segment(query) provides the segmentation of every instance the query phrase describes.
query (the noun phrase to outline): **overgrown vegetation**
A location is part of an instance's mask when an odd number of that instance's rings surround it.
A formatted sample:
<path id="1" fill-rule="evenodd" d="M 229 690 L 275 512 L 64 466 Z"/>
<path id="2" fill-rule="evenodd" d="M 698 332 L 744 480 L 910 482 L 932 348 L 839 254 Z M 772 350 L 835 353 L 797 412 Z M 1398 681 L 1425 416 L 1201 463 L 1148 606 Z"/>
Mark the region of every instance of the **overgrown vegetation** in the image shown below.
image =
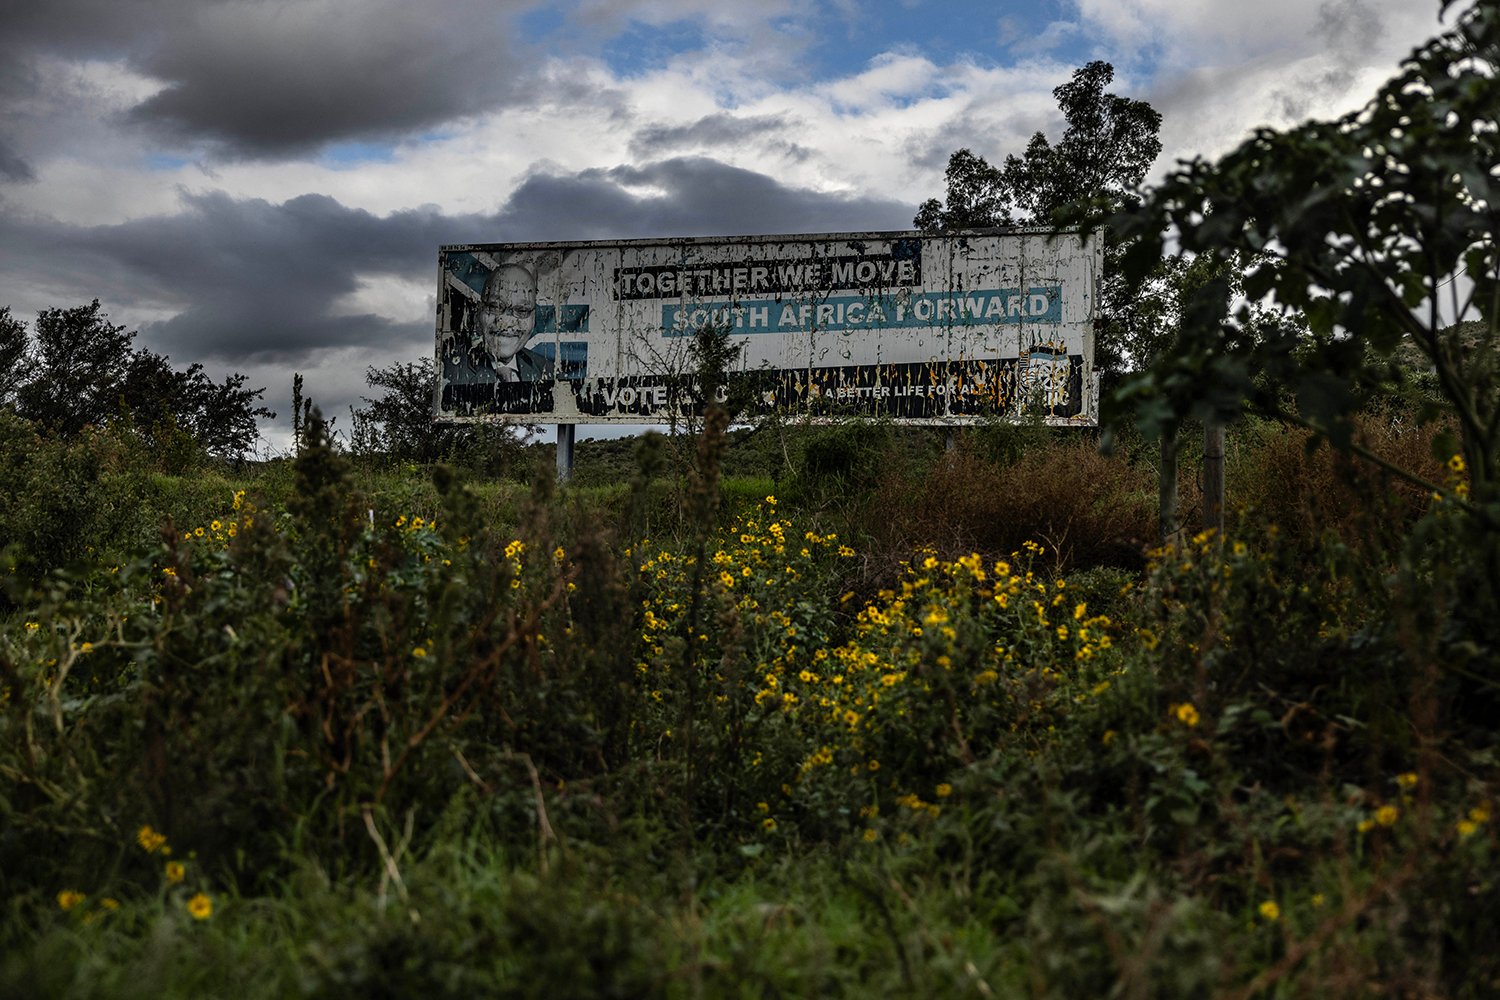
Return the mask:
<path id="1" fill-rule="evenodd" d="M 1231 536 L 1139 556 L 1152 469 L 1053 433 L 978 431 L 914 456 L 909 431 L 870 429 L 871 448 L 833 469 L 817 458 L 830 432 L 730 439 L 710 415 L 691 470 L 622 488 L 465 485 L 440 466 L 430 481 L 348 465 L 315 418 L 302 456 L 237 483 L 205 479 L 168 534 L 101 526 L 119 545 L 59 565 L 44 548 L 15 550 L 35 571 L 0 639 L 4 989 L 23 995 L 197 995 L 229 975 L 247 995 L 394 993 L 554 995 L 1109 993 L 1331 992 L 1376 980 L 1449 995 L 1484 995 L 1500 975 L 1485 950 L 1496 778 L 1489 724 L 1439 662 L 1454 629 L 1416 598 L 1451 578 L 1450 506 L 1414 496 L 1404 520 L 1383 514 L 1381 482 L 1343 479 L 1316 453 L 1245 424 L 1232 433 L 1241 483 L 1272 482 Z M 1319 520 L 1290 498 L 1318 498 L 1330 475 L 1383 531 Z M 719 475 L 775 447 L 780 483 Z M 1425 449 L 1431 434 L 1385 422 L 1386 448 Z M 83 506 L 103 501 L 115 482 L 80 491 Z"/>
<path id="2" fill-rule="evenodd" d="M 1497 898 L 1494 455 L 1484 346 L 1496 330 L 1494 232 L 1477 229 L 1494 171 L 1456 171 L 1465 188 L 1437 242 L 1407 269 L 1397 240 L 1342 300 L 1300 299 L 1328 243 L 1301 242 L 1280 198 L 1224 228 L 1186 208 L 1189 178 L 1227 214 L 1235 176 L 1314 162 L 1239 151 L 1217 169 L 1196 166 L 1142 205 L 1139 240 L 1179 208 L 1186 241 L 1230 264 L 1245 234 L 1261 234 L 1285 255 L 1273 283 L 1312 324 L 1302 341 L 1228 319 L 1213 268 L 1181 314 L 1182 336 L 1118 398 L 1140 405 L 1104 455 L 1091 437 L 1034 426 L 972 428 L 953 442 L 910 428 L 768 426 L 735 435 L 710 401 L 691 439 L 646 438 L 560 492 L 542 462 L 519 464 L 527 483 L 349 461 L 311 411 L 297 457 L 255 471 L 168 477 L 140 436 L 120 424 L 59 438 L 6 414 L 0 480 L 10 563 L 0 670 L 0 993 L 26 996 L 254 996 L 1263 996 L 1489 997 L 1500 991 L 1500 960 L 1491 946 Z M 1365 116 L 1284 139 L 1324 151 L 1396 107 L 1415 133 L 1455 95 L 1493 109 L 1500 13 L 1477 4 Z M 1202 418 L 1229 418 L 1230 529 L 1152 545 L 1150 438 Z M 1432 263 L 1468 269 L 1477 326 L 1432 331 L 1434 385 L 1417 394 L 1370 378 L 1401 346 L 1358 325 L 1393 274 L 1426 295 L 1448 286 Z M 1364 184 L 1327 182 L 1308 198 L 1359 208 Z M 1349 389 L 1309 406 L 1302 377 Z"/>

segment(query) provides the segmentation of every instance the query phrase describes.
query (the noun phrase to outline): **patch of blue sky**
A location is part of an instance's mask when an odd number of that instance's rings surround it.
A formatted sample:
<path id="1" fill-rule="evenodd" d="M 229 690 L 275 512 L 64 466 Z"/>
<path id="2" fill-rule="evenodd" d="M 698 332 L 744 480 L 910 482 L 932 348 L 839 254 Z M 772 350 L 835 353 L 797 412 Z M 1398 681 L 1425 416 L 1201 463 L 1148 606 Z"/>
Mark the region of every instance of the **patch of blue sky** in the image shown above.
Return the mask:
<path id="1" fill-rule="evenodd" d="M 178 155 L 156 153 L 148 155 L 145 159 L 145 164 L 148 170 L 167 172 L 177 170 L 194 162 L 188 158 Z"/>
<path id="2" fill-rule="evenodd" d="M 887 52 L 911 53 L 941 64 L 967 60 L 986 66 L 1048 60 L 1080 65 L 1091 57 L 1088 40 L 1071 25 L 1077 9 L 1072 0 L 857 0 L 843 9 L 829 7 L 812 54 L 824 77 L 841 77 L 861 73 L 875 56 Z"/>
<path id="3" fill-rule="evenodd" d="M 669 63 L 679 53 L 701 51 L 708 46 L 708 37 L 701 24 L 691 20 L 681 20 L 656 26 L 631 21 L 624 31 L 610 39 L 603 45 L 602 56 L 613 70 L 623 76 L 637 76 Z"/>
<path id="4" fill-rule="evenodd" d="M 803 76 L 823 80 L 843 79 L 866 71 L 876 57 L 886 53 L 914 54 L 941 65 L 965 61 L 987 66 L 1050 61 L 1077 67 L 1095 56 L 1091 42 L 1077 26 L 1077 0 L 845 0 L 803 6 L 803 12 L 784 15 L 770 25 L 772 32 L 749 43 L 763 45 L 778 37 L 802 54 L 798 65 Z M 665 65 L 680 54 L 703 51 L 715 42 L 750 41 L 713 37 L 709 19 L 689 15 L 661 25 L 622 17 L 613 34 L 597 39 L 597 54 L 617 73 L 625 77 L 639 76 Z M 587 25 L 576 20 L 576 6 L 566 1 L 534 6 L 517 19 L 521 35 L 541 47 L 558 41 L 576 45 L 591 34 Z"/>
<path id="5" fill-rule="evenodd" d="M 344 142 L 331 145 L 324 150 L 322 160 L 328 165 L 339 168 L 375 163 L 391 162 L 394 157 L 394 146 L 388 143 L 352 142 Z"/>
<path id="6" fill-rule="evenodd" d="M 561 5 L 546 4 L 526 10 L 518 19 L 517 24 L 522 36 L 530 40 L 540 40 L 559 32 L 566 23 L 565 11 Z"/>

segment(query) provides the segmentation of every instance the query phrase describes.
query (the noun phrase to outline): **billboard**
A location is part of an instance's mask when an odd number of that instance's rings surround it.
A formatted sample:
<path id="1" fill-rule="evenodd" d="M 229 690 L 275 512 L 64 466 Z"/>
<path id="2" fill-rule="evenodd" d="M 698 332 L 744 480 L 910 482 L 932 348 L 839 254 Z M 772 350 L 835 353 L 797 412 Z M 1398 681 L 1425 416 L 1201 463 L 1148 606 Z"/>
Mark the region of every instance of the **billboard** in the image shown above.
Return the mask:
<path id="1" fill-rule="evenodd" d="M 443 246 L 439 255 L 435 415 L 438 420 L 574 424 L 672 422 L 703 406 L 696 382 L 696 334 L 707 325 L 725 331 L 739 351 L 719 396 L 734 399 L 740 418 L 777 414 L 820 421 L 856 415 L 919 424 L 966 423 L 1038 412 L 1051 424 L 1093 424 L 1098 416 L 1093 364 L 1095 304 L 1102 261 L 1098 242 L 1064 230 L 1011 229 L 938 236 L 901 232 Z"/>

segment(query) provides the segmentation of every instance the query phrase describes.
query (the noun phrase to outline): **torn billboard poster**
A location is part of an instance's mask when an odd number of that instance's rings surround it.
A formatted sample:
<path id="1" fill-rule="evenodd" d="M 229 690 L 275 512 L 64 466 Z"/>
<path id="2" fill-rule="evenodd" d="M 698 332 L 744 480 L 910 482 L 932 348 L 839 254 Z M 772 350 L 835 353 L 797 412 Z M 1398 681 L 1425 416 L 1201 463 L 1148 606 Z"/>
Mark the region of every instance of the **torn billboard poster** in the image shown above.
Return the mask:
<path id="1" fill-rule="evenodd" d="M 932 424 L 1039 416 L 1053 424 L 1095 424 L 1098 414 L 1093 366 L 1097 284 L 1103 266 L 1098 242 L 1071 231 L 1008 229 L 939 236 L 902 232 L 444 246 L 438 257 L 436 419 L 541 423 L 667 423 L 702 411 L 705 402 L 696 377 L 698 332 L 707 326 L 725 332 L 738 353 L 717 392 L 743 420 L 772 414 L 821 420 L 853 416 Z"/>

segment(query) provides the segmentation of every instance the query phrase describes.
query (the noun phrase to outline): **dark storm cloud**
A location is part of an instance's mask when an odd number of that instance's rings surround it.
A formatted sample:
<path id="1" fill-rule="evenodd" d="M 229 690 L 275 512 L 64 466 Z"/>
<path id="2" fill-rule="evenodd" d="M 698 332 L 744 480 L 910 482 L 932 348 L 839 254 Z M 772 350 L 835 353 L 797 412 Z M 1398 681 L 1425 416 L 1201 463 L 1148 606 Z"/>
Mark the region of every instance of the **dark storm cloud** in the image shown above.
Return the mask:
<path id="1" fill-rule="evenodd" d="M 12 181 L 28 181 L 34 179 L 35 175 L 34 171 L 30 164 L 13 150 L 3 135 L 0 135 L 0 177 Z"/>
<path id="2" fill-rule="evenodd" d="M 479 217 L 446 217 L 431 209 L 400 212 L 383 217 L 346 207 L 323 195 L 304 195 L 278 205 L 215 194 L 187 198 L 184 210 L 172 216 L 144 218 L 117 225 L 82 227 L 35 220 L 0 223 L 0 238 L 36 248 L 24 263 L 6 262 L 5 284 L 65 274 L 82 302 L 96 295 L 112 307 L 166 304 L 184 310 L 170 320 L 141 326 L 142 340 L 178 359 L 228 362 L 297 360 L 331 347 L 358 346 L 381 351 L 410 341 L 421 346 L 431 336 L 425 315 L 396 320 L 375 316 L 335 315 L 334 302 L 358 288 L 360 278 L 419 277 L 434 269 L 439 242 L 476 240 L 495 231 Z"/>
<path id="3" fill-rule="evenodd" d="M 740 117 L 727 112 L 718 112 L 687 125 L 651 125 L 638 130 L 630 143 L 630 154 L 639 159 L 650 159 L 672 151 L 742 145 L 756 141 L 762 145 L 787 145 L 766 140 L 792 125 L 784 115 L 769 115 Z"/>
<path id="4" fill-rule="evenodd" d="M 0 43 L 0 139 L 16 144 L 17 128 L 6 123 L 3 108 L 17 99 L 37 96 L 35 60 L 46 56 L 116 60 L 165 86 L 127 114 L 128 124 L 147 127 L 170 139 L 231 158 L 273 159 L 300 155 L 340 141 L 389 139 L 499 106 L 521 95 L 529 99 L 533 66 L 523 46 L 513 41 L 515 15 L 537 0 L 431 0 L 421 4 L 390 0 L 55 0 L 24 5 L 9 2 Z M 25 148 L 11 150 L 14 158 L 27 156 Z"/>
<path id="5" fill-rule="evenodd" d="M 907 226 L 914 208 L 896 200 L 828 194 L 787 186 L 768 176 L 704 157 L 676 158 L 648 165 L 589 170 L 576 174 L 534 174 L 521 183 L 498 215 L 507 240 L 619 238 L 645 236 L 683 236 L 899 229 Z"/>
<path id="6" fill-rule="evenodd" d="M 178 310 L 173 319 L 141 325 L 142 343 L 184 362 L 199 360 L 232 366 L 303 363 L 341 347 L 419 357 L 431 349 L 432 317 L 426 314 L 394 317 L 338 314 L 337 303 L 365 283 L 393 279 L 435 283 L 437 250 L 441 244 L 486 242 L 896 229 L 905 227 L 914 208 L 891 200 L 833 195 L 790 187 L 767 176 L 702 157 L 570 174 L 537 174 L 524 181 L 497 215 L 446 215 L 431 207 L 378 216 L 321 195 L 304 195 L 280 204 L 216 194 L 186 196 L 181 212 L 110 225 L 77 226 L 0 212 L 0 306 L 8 289 L 66 286 L 73 293 L 66 306 L 98 297 L 110 311 Z M 28 247 L 26 254 L 6 252 L 5 247 Z"/>
<path id="7" fill-rule="evenodd" d="M 140 68 L 169 86 L 134 109 L 130 118 L 188 140 L 205 139 L 229 155 L 270 159 L 307 152 L 332 141 L 390 137 L 495 107 L 511 98 L 531 69 L 507 39 L 507 5 L 453 0 L 445 4 L 375 3 L 346 0 L 315 0 L 298 4 L 257 4 L 211 9 L 196 17 L 141 60 Z"/>

